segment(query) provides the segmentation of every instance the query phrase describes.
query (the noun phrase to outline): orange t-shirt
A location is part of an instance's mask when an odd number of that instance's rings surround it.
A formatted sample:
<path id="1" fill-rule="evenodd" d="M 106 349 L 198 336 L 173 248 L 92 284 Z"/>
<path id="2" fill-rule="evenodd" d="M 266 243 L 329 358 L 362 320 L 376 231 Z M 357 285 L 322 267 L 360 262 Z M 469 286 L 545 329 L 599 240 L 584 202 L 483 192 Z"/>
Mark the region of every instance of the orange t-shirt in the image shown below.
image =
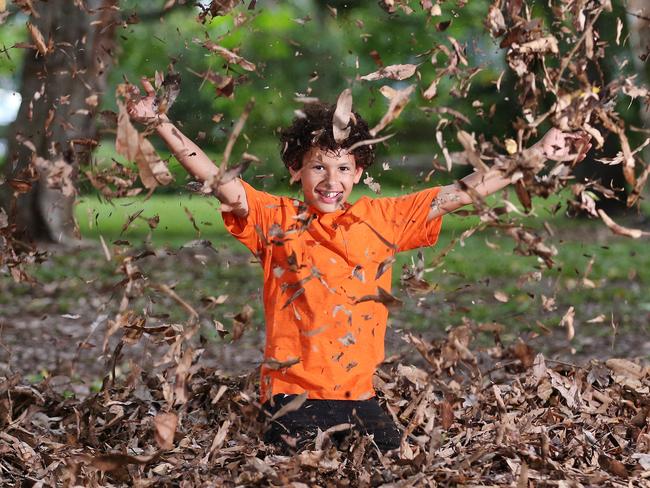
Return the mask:
<path id="1" fill-rule="evenodd" d="M 427 220 L 431 204 L 440 188 L 434 188 L 394 198 L 361 198 L 355 203 L 335 212 L 324 213 L 293 198 L 276 196 L 259 191 L 242 181 L 246 194 L 249 211 L 245 219 L 228 212 L 222 212 L 226 228 L 258 257 L 263 268 L 266 331 L 265 360 L 261 370 L 261 397 L 264 402 L 277 393 L 298 394 L 306 391 L 310 399 L 340 399 L 361 400 L 375 396 L 371 378 L 384 357 L 384 341 L 388 312 L 385 305 L 371 298 L 380 294 L 379 288 L 389 291 L 391 287 L 391 266 L 383 274 L 379 272 L 396 252 L 432 245 L 438 240 L 442 218 Z"/>

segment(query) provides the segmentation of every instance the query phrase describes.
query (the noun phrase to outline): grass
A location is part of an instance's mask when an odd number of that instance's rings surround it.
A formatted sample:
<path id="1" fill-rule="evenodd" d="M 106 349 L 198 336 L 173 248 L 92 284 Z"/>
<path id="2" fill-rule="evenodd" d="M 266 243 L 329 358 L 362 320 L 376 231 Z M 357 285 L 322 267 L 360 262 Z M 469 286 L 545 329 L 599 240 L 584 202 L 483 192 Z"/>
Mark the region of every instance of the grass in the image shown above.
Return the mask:
<path id="1" fill-rule="evenodd" d="M 521 256 L 513 252 L 516 242 L 492 228 L 480 231 L 456 245 L 436 266 L 432 264 L 449 243 L 478 222 L 475 217 L 446 216 L 439 242 L 435 247 L 422 250 L 426 271 L 425 278 L 436 288 L 426 295 L 409 294 L 400 283 L 401 270 L 417 260 L 417 251 L 401 253 L 393 267 L 393 291 L 406 304 L 391 315 L 391 326 L 419 331 L 439 331 L 467 320 L 477 323 L 496 322 L 505 325 L 504 340 L 522 333 L 539 334 L 558 327 L 563 316 L 572 305 L 575 309 L 576 328 L 591 337 L 611 337 L 613 320 L 619 332 L 649 336 L 650 300 L 646 292 L 650 283 L 650 253 L 646 251 L 647 242 L 614 236 L 599 221 L 567 220 L 561 217 L 548 217 L 547 206 L 540 206 L 535 217 L 524 219 L 545 238 L 545 243 L 558 248 L 555 268 L 547 270 L 535 256 Z M 228 234 L 219 215 L 219 202 L 214 198 L 168 194 L 106 203 L 92 196 L 81 197 L 76 209 L 81 232 L 88 239 L 97 239 L 101 235 L 114 254 L 111 262 L 106 261 L 99 247 L 84 249 L 73 255 L 53 255 L 46 263 L 28 269 L 42 285 L 31 287 L 27 284 L 0 283 L 0 306 L 6 314 L 56 315 L 82 313 L 116 313 L 123 291 L 120 255 L 136 255 L 146 249 L 156 249 L 156 255 L 134 261 L 142 275 L 144 286 L 166 284 L 200 312 L 207 325 L 203 334 L 210 341 L 219 340 L 209 325 L 214 318 L 229 327 L 233 318 L 247 303 L 255 309 L 254 325 L 263 328 L 261 271 L 246 249 Z M 134 297 L 130 307 L 170 322 L 181 323 L 188 318 L 186 311 L 167 296 L 149 287 L 142 297 Z M 199 249 L 178 250 L 183 244 L 197 238 L 212 240 L 217 252 Z M 201 297 L 229 295 L 227 302 L 212 309 L 204 308 Z M 557 232 L 556 238 L 547 237 L 541 226 L 546 219 Z M 152 231 L 145 220 L 156 215 L 161 218 L 157 228 Z M 555 310 L 548 310 L 543 307 L 543 297 L 556 299 Z M 124 233 L 121 229 L 128 217 L 143 210 Z M 193 215 L 199 231 L 194 230 L 185 208 Z M 111 244 L 119 239 L 129 240 L 132 246 Z M 399 189 L 386 189 L 385 194 L 401 194 Z M 354 199 L 368 190 L 355 190 Z M 587 321 L 605 316 L 602 321 L 591 323 Z M 589 262 L 592 270 L 585 275 Z"/>
<path id="2" fill-rule="evenodd" d="M 100 198 L 96 195 L 85 195 L 78 199 L 75 214 L 82 236 L 93 239 L 98 239 L 100 235 L 107 241 L 122 239 L 132 239 L 134 243 L 147 239 L 158 245 L 179 245 L 193 239 L 209 239 L 229 245 L 235 240 L 228 237 L 220 215 L 220 202 L 213 197 L 190 194 L 181 190 L 176 194 L 155 194 L 147 199 L 141 196 L 114 200 L 110 202 Z M 453 216 L 445 219 L 444 228 L 446 232 L 460 233 L 478 223 L 478 217 L 466 217 L 460 218 Z M 350 201 L 354 202 L 363 195 L 377 197 L 368 187 L 361 185 L 353 190 Z M 548 215 L 548 211 L 561 197 L 542 201 L 537 211 L 537 215 Z M 401 188 L 384 187 L 381 196 L 396 196 L 406 193 Z M 160 219 L 156 229 L 151 229 L 147 220 L 156 216 Z M 286 191 L 281 194 L 299 198 L 299 193 Z M 523 222 L 534 222 L 536 216 L 524 218 Z M 552 219 L 561 223 L 563 219 Z M 129 223 L 132 216 L 136 217 Z M 192 218 L 196 225 L 195 229 Z"/>

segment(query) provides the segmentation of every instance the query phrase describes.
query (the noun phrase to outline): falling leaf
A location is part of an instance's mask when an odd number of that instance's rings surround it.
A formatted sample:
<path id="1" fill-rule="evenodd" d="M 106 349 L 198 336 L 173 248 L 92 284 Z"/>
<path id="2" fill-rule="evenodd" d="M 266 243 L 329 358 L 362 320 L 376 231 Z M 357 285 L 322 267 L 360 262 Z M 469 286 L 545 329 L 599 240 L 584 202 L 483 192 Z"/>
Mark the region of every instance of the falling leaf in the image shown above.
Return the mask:
<path id="1" fill-rule="evenodd" d="M 391 268 L 396 259 L 394 256 L 390 256 L 387 258 L 379 264 L 376 275 L 375 276 L 375 280 L 377 280 L 387 271 Z"/>
<path id="2" fill-rule="evenodd" d="M 124 104 L 118 103 L 119 110 L 117 132 L 115 147 L 117 152 L 125 157 L 130 161 L 135 161 L 138 167 L 140 177 L 144 186 L 149 189 L 153 189 L 159 185 L 168 185 L 173 179 L 166 164 L 161 160 L 150 141 L 140 134 L 131 123 Z"/>
<path id="3" fill-rule="evenodd" d="M 50 50 L 46 44 L 43 36 L 39 29 L 33 24 L 27 21 L 27 27 L 32 38 L 39 53 L 44 56 L 48 54 L 49 50 Z"/>
<path id="4" fill-rule="evenodd" d="M 226 330 L 224 324 L 219 321 L 215 319 L 213 319 L 213 323 L 215 330 L 221 339 L 222 339 L 227 335 L 230 333 Z"/>
<path id="5" fill-rule="evenodd" d="M 518 146 L 516 141 L 510 138 L 508 138 L 504 140 L 506 151 L 510 154 L 516 154 L 518 151 Z"/>
<path id="6" fill-rule="evenodd" d="M 468 160 L 478 171 L 487 172 L 489 168 L 487 166 L 482 160 L 479 153 L 476 148 L 477 142 L 474 135 L 460 129 L 457 133 L 457 138 L 463 147 Z"/>
<path id="7" fill-rule="evenodd" d="M 206 41 L 203 45 L 204 47 L 220 56 L 224 59 L 229 63 L 239 65 L 243 69 L 251 72 L 256 70 L 256 65 L 242 57 L 227 49 L 217 44 L 212 41 Z"/>
<path id="8" fill-rule="evenodd" d="M 165 186 L 173 181 L 173 177 L 165 162 L 162 161 L 152 144 L 148 139 L 141 137 L 140 139 L 139 150 L 136 156 L 135 160 L 138 166 L 140 177 L 143 184 L 146 188 L 151 189 L 155 188 L 159 185 Z"/>
<path id="9" fill-rule="evenodd" d="M 178 418 L 176 414 L 170 412 L 156 415 L 154 418 L 154 435 L 156 442 L 161 450 L 169 450 L 173 448 L 174 436 L 176 431 L 176 427 L 178 422 Z"/>
<path id="10" fill-rule="evenodd" d="M 343 336 L 338 338 L 338 341 L 342 343 L 341 344 L 345 346 L 349 346 L 355 344 L 356 342 L 354 335 L 350 332 L 348 332 Z"/>
<path id="11" fill-rule="evenodd" d="M 300 363 L 300 358 L 290 358 L 284 361 L 280 361 L 276 359 L 271 357 L 272 358 L 265 358 L 261 365 L 265 366 L 267 369 L 274 370 L 279 370 L 289 368 L 294 365 Z"/>
<path id="12" fill-rule="evenodd" d="M 387 90 L 386 87 L 382 87 L 382 92 L 390 101 L 388 110 L 377 125 L 369 133 L 374 137 L 389 124 L 397 118 L 405 107 L 409 100 L 410 96 L 415 89 L 415 85 L 411 85 L 403 90 Z"/>
<path id="13" fill-rule="evenodd" d="M 379 70 L 359 78 L 362 80 L 369 81 L 374 81 L 382 79 L 402 80 L 407 79 L 414 75 L 418 65 L 408 64 L 399 64 L 397 65 L 392 65 L 383 67 Z"/>
<path id="14" fill-rule="evenodd" d="M 397 298 L 379 286 L 377 295 L 366 295 L 358 299 L 357 299 L 355 303 L 360 303 L 370 301 L 375 301 L 384 305 L 388 308 L 397 308 L 402 305 L 402 301 Z"/>
<path id="15" fill-rule="evenodd" d="M 505 292 L 499 290 L 494 292 L 494 298 L 498 301 L 503 303 L 507 303 L 509 301 L 509 297 L 508 296 Z"/>
<path id="16" fill-rule="evenodd" d="M 334 138 L 337 143 L 340 143 L 346 139 L 349 135 L 351 128 L 349 125 L 352 112 L 352 94 L 351 89 L 347 88 L 339 95 L 332 121 L 332 127 Z"/>
<path id="17" fill-rule="evenodd" d="M 612 231 L 615 234 L 633 238 L 633 239 L 637 239 L 642 237 L 646 237 L 650 236 L 650 232 L 642 231 L 638 229 L 634 229 L 622 226 L 618 224 L 610 218 L 604 210 L 598 208 L 597 212 L 603 221 Z"/>
<path id="18" fill-rule="evenodd" d="M 374 193 L 379 194 L 381 193 L 381 187 L 379 183 L 374 180 L 375 179 L 368 174 L 367 175 L 365 179 L 364 177 L 363 183 L 367 185 Z"/>
<path id="19" fill-rule="evenodd" d="M 154 102 L 157 114 L 165 114 L 169 112 L 180 91 L 180 87 L 181 79 L 180 74 L 172 72 L 168 72 L 165 76 L 156 95 Z"/>
<path id="20" fill-rule="evenodd" d="M 573 306 L 570 306 L 566 313 L 562 318 L 560 322 L 560 326 L 564 326 L 566 328 L 566 332 L 567 340 L 570 341 L 572 340 L 575 334 L 574 326 L 574 322 L 575 310 Z"/>
<path id="21" fill-rule="evenodd" d="M 535 40 L 523 43 L 519 46 L 518 50 L 523 53 L 544 53 L 548 52 L 553 53 L 559 53 L 558 43 L 557 39 L 553 36 L 548 36 L 541 38 Z"/>
<path id="22" fill-rule="evenodd" d="M 289 402 L 281 407 L 270 419 L 272 421 L 282 417 L 287 414 L 294 411 L 298 410 L 304 403 L 307 399 L 307 392 L 298 395 Z"/>

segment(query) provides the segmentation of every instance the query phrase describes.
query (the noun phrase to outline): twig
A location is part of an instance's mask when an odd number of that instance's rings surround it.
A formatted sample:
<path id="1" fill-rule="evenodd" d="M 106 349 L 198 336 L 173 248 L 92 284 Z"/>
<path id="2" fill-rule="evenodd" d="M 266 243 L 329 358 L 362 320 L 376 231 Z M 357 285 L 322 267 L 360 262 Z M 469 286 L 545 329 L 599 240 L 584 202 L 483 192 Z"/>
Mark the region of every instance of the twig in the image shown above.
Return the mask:
<path id="1" fill-rule="evenodd" d="M 227 166 L 232 150 L 237 139 L 242 130 L 249 115 L 253 108 L 255 103 L 254 99 L 251 99 L 246 105 L 243 112 L 234 127 L 227 142 L 226 148 L 225 148 L 222 162 L 221 167 L 224 171 Z"/>
<path id="2" fill-rule="evenodd" d="M 200 316 L 193 307 L 185 301 L 177 294 L 166 284 L 162 284 L 160 285 L 152 285 L 151 288 L 158 290 L 164 293 L 170 297 L 178 303 L 190 314 L 192 318 L 196 319 Z"/>

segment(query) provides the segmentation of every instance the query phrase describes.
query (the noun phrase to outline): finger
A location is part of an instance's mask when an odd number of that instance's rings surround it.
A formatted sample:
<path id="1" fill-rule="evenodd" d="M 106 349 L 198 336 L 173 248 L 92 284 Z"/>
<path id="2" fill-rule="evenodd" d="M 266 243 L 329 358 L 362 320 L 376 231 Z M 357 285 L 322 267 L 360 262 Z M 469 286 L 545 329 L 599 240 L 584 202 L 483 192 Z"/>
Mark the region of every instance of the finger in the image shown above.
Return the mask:
<path id="1" fill-rule="evenodd" d="M 141 80 L 141 84 L 143 88 L 148 96 L 154 96 L 155 92 L 154 88 L 151 83 L 147 77 L 142 77 Z"/>

